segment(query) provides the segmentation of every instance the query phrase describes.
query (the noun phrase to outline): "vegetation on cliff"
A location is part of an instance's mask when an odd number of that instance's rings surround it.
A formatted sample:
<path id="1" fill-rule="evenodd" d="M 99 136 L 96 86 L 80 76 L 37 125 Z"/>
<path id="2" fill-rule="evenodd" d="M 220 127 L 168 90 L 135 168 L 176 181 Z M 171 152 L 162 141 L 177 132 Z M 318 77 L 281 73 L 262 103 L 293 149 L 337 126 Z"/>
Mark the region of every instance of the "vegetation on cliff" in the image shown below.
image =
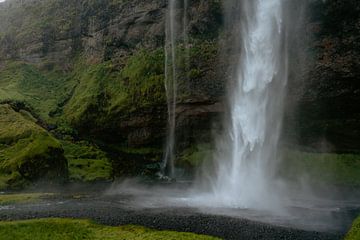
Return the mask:
<path id="1" fill-rule="evenodd" d="M 63 73 L 55 71 L 48 71 L 40 70 L 32 64 L 16 61 L 5 61 L 0 69 L 0 102 L 9 100 L 14 101 L 19 101 L 24 102 L 33 108 L 34 112 L 42 118 L 46 120 L 49 120 L 51 113 L 55 111 L 58 104 L 62 102 L 66 98 L 66 94 L 71 91 L 72 87 Z"/>
<path id="2" fill-rule="evenodd" d="M 84 61 L 75 66 L 74 77 L 78 83 L 75 89 L 74 93 L 65 107 L 65 117 L 75 126 L 92 124 L 98 127 L 108 124 L 111 117 L 120 114 L 127 116 L 134 111 L 145 108 L 149 108 L 160 105 L 165 105 L 164 74 L 163 64 L 164 60 L 163 50 L 159 49 L 154 51 L 144 50 L 140 50 L 128 58 L 124 66 L 120 68 L 110 61 L 98 64 L 88 66 Z"/>

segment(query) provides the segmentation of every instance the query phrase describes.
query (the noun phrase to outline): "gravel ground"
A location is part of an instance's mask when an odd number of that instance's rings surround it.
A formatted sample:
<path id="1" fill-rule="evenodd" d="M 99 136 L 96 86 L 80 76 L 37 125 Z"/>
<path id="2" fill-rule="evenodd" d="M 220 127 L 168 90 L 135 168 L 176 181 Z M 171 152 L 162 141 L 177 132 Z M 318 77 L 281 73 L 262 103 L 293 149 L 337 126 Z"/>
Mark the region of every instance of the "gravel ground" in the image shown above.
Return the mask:
<path id="1" fill-rule="evenodd" d="M 231 216 L 227 216 L 223 214 L 206 213 L 195 208 L 183 207 L 171 207 L 167 206 L 161 207 L 140 207 L 134 204 L 134 196 L 122 195 L 110 196 L 92 192 L 91 194 L 83 193 L 61 194 L 54 198 L 48 199 L 38 203 L 34 203 L 20 204 L 8 206 L 0 206 L 0 220 L 16 220 L 40 218 L 54 217 L 69 218 L 85 218 L 92 219 L 96 222 L 112 226 L 130 224 L 140 225 L 160 230 L 170 230 L 190 232 L 215 236 L 225 239 L 284 240 L 329 240 L 342 239 L 346 232 L 349 228 L 352 220 L 359 211 L 355 207 L 343 208 L 332 215 L 332 225 L 326 225 L 322 227 L 313 226 L 309 228 L 312 224 L 310 223 L 303 225 L 296 226 L 296 222 L 287 226 L 286 221 L 275 221 L 271 224 L 261 221 L 261 216 L 254 220 Z M 316 219 L 318 213 L 309 211 L 299 210 L 303 215 L 307 215 L 311 219 Z M 138 200 L 147 201 L 143 197 Z M 265 222 L 271 222 L 268 218 Z"/>

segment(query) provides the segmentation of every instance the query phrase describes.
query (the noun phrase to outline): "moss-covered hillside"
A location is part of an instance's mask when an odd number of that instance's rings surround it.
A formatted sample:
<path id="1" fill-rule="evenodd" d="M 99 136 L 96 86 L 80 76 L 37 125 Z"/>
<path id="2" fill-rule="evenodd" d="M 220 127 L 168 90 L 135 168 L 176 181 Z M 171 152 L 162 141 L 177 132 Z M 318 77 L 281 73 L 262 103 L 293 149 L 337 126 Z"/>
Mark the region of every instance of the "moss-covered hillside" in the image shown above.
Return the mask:
<path id="1" fill-rule="evenodd" d="M 0 109 L 0 188 L 13 187 L 21 187 L 28 182 L 31 182 L 46 178 L 51 181 L 66 180 L 68 172 L 67 165 L 67 161 L 64 156 L 64 152 L 59 141 L 54 138 L 46 131 L 37 124 L 36 120 L 30 113 L 25 110 L 21 109 L 17 112 L 8 104 L 1 104 Z"/>
<path id="2" fill-rule="evenodd" d="M 0 99 L 1 107 L 5 109 L 1 118 L 17 116 L 28 123 L 24 127 L 29 125 L 40 133 L 26 135 L 24 140 L 18 141 L 14 126 L 1 125 L 1 129 L 6 129 L 8 142 L 3 143 L 1 152 L 4 156 L 4 186 L 11 186 L 21 174 L 17 168 L 8 164 L 12 159 L 23 155 L 18 152 L 28 143 L 27 154 L 34 154 L 37 161 L 39 151 L 47 155 L 46 149 L 53 147 L 57 149 L 65 166 L 68 162 L 68 173 L 70 181 L 104 181 L 113 180 L 114 176 L 140 174 L 145 175 L 157 173 L 160 164 L 166 130 L 167 108 L 164 81 L 164 61 L 165 17 L 166 7 L 161 0 L 142 1 L 107 0 L 103 1 L 85 0 L 77 1 L 53 0 L 45 1 L 29 0 L 21 1 L 16 0 L 0 3 Z M 181 68 L 188 68 L 188 74 L 181 70 L 179 74 L 180 79 L 187 80 L 179 83 L 179 101 L 184 102 L 183 111 L 185 116 L 178 127 L 189 131 L 194 130 L 189 139 L 205 135 L 210 136 L 210 116 L 213 111 L 198 112 L 197 108 L 206 107 L 210 109 L 223 93 L 224 82 L 217 78 L 215 69 L 218 53 L 217 38 L 221 21 L 221 3 L 216 0 L 194 2 L 189 10 L 189 46 L 179 45 L 178 51 L 183 52 L 188 49 L 192 61 Z M 184 149 L 191 145 L 191 140 L 180 135 L 180 141 L 184 141 L 180 149 Z M 48 171 L 58 171 L 51 164 Z M 207 124 L 199 123 L 199 119 L 206 119 Z M 38 141 L 42 149 L 36 149 Z M 22 161 L 27 162 L 30 157 L 26 157 Z"/>

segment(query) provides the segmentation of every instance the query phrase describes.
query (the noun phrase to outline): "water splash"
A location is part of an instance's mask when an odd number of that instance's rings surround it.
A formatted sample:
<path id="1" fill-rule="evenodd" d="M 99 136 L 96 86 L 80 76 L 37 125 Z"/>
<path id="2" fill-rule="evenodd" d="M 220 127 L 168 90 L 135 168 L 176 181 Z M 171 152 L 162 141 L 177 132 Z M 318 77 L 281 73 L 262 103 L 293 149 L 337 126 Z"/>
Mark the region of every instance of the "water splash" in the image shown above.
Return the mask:
<path id="1" fill-rule="evenodd" d="M 188 0 L 178 1 L 180 0 L 169 0 L 168 5 L 168 10 L 166 18 L 166 29 L 165 52 L 165 86 L 167 99 L 168 115 L 168 121 L 165 154 L 163 159 L 161 175 L 164 176 L 175 177 L 175 167 L 174 167 L 176 151 L 175 147 L 176 137 L 176 107 L 178 91 L 178 86 L 179 66 L 182 60 L 179 55 L 178 46 L 182 44 L 186 52 L 179 52 L 181 53 L 186 65 L 189 63 L 189 57 L 188 46 L 189 40 L 187 30 L 187 24 L 188 20 L 187 15 L 187 10 L 189 6 Z"/>

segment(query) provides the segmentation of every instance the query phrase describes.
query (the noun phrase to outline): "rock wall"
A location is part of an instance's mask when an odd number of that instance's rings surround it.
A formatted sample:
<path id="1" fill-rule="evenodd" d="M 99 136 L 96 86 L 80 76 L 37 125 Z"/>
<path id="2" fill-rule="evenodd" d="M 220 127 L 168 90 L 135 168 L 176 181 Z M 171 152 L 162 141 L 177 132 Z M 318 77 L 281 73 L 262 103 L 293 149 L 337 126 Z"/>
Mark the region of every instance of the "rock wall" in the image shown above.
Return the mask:
<path id="1" fill-rule="evenodd" d="M 293 74 L 298 76 L 290 79 L 287 111 L 288 129 L 284 130 L 293 135 L 292 140 L 296 139 L 293 143 L 316 151 L 353 152 L 358 152 L 360 148 L 360 74 L 359 70 L 360 32 L 360 8 L 358 1 L 350 0 L 341 1 L 337 0 L 329 1 L 311 1 L 308 6 L 307 24 L 302 36 L 298 36 L 305 44 L 300 45 L 306 56 L 296 63 L 303 66 Z"/>

